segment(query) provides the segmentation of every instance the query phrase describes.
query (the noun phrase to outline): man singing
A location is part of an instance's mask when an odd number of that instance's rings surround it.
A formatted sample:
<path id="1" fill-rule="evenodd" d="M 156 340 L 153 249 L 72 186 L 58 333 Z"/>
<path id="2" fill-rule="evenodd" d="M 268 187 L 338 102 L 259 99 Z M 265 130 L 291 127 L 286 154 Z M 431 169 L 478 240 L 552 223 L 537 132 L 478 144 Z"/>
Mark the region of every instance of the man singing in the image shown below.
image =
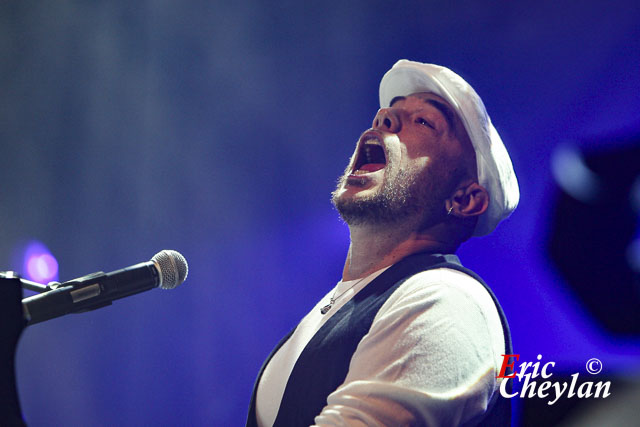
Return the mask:
<path id="1" fill-rule="evenodd" d="M 385 74 L 379 86 L 380 106 L 370 129 L 363 133 L 333 195 L 332 202 L 350 229 L 350 243 L 341 280 L 302 320 L 292 332 L 284 338 L 268 358 L 256 382 L 247 421 L 248 426 L 402 426 L 507 425 L 510 420 L 509 400 L 500 398 L 498 376 L 503 353 L 512 353 L 508 326 L 498 302 L 482 279 L 461 265 L 454 252 L 468 238 L 488 234 L 515 209 L 519 199 L 519 189 L 510 158 L 477 93 L 462 78 L 445 67 L 401 60 Z"/>

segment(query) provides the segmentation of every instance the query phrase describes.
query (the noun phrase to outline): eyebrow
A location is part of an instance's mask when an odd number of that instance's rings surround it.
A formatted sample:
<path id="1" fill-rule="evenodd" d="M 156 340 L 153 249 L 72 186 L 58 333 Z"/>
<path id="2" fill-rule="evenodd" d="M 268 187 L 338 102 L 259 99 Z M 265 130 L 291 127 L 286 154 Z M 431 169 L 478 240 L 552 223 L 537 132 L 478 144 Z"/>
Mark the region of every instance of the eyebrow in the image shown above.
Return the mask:
<path id="1" fill-rule="evenodd" d="M 431 105 L 437 109 L 441 113 L 445 119 L 451 131 L 455 131 L 455 116 L 452 110 L 445 104 L 436 100 L 432 99 L 423 99 L 424 103 Z M 395 102 L 406 99 L 406 96 L 396 96 L 390 101 L 389 107 L 392 107 Z"/>
<path id="2" fill-rule="evenodd" d="M 402 96 L 395 96 L 390 102 L 389 107 L 392 107 L 395 102 L 406 99 L 406 97 Z"/>
<path id="3" fill-rule="evenodd" d="M 440 111 L 440 112 L 444 117 L 451 131 L 455 131 L 455 127 L 454 114 L 452 110 L 445 104 L 436 100 L 432 99 L 425 99 L 424 102 L 433 106 Z"/>

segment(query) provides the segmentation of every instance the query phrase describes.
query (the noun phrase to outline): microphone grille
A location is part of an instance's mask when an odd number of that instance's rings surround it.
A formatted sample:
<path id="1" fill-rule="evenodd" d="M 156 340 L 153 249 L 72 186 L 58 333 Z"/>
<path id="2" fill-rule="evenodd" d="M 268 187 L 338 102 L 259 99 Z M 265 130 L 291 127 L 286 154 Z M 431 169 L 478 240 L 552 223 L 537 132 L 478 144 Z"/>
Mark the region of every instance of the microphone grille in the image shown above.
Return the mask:
<path id="1" fill-rule="evenodd" d="M 155 263 L 159 271 L 161 280 L 159 286 L 161 289 L 173 289 L 185 281 L 188 274 L 188 265 L 186 260 L 179 252 L 172 250 L 163 250 L 152 257 L 151 261 Z"/>

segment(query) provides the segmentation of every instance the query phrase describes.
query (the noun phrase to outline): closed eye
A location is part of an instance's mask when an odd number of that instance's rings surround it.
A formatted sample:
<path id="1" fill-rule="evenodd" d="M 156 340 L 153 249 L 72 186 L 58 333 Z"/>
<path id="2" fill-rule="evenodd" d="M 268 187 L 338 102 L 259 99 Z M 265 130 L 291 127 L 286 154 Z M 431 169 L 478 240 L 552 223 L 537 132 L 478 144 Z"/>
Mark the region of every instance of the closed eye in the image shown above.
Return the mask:
<path id="1" fill-rule="evenodd" d="M 432 129 L 435 129 L 435 127 L 430 123 L 428 121 L 421 117 L 417 117 L 419 118 L 416 118 L 415 122 L 421 125 L 426 126 Z"/>

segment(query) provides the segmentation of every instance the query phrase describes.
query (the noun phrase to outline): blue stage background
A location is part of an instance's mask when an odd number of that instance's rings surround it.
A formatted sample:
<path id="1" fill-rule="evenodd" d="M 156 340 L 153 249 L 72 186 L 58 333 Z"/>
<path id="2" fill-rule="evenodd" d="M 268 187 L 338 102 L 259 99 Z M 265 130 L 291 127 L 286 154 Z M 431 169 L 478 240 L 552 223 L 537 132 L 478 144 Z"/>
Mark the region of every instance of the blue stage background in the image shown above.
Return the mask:
<path id="1" fill-rule="evenodd" d="M 106 272 L 147 260 L 162 248 L 179 250 L 191 266 L 187 283 L 172 291 L 153 290 L 91 313 L 64 317 L 26 329 L 17 353 L 19 394 L 28 425 L 242 425 L 256 373 L 272 346 L 339 280 L 348 243 L 348 231 L 330 204 L 330 195 L 362 131 L 369 127 L 378 106 L 378 81 L 400 57 L 445 65 L 460 73 L 477 89 L 511 154 L 522 192 L 520 208 L 494 234 L 469 242 L 460 252 L 461 260 L 490 283 L 504 306 L 521 360 L 554 360 L 559 373 L 584 372 L 584 363 L 593 356 L 602 360 L 606 375 L 639 376 L 640 339 L 611 336 L 589 315 L 549 261 L 546 251 L 555 186 L 550 167 L 553 150 L 564 143 L 583 148 L 616 144 L 606 137 L 640 134 L 640 9 L 631 2 L 442 2 L 429 1 L 245 2 L 3 2 L 0 8 L 0 138 L 2 142 L 0 270 L 20 270 L 19 252 L 30 239 L 43 242 L 58 260 L 61 281 L 101 270 Z"/>

